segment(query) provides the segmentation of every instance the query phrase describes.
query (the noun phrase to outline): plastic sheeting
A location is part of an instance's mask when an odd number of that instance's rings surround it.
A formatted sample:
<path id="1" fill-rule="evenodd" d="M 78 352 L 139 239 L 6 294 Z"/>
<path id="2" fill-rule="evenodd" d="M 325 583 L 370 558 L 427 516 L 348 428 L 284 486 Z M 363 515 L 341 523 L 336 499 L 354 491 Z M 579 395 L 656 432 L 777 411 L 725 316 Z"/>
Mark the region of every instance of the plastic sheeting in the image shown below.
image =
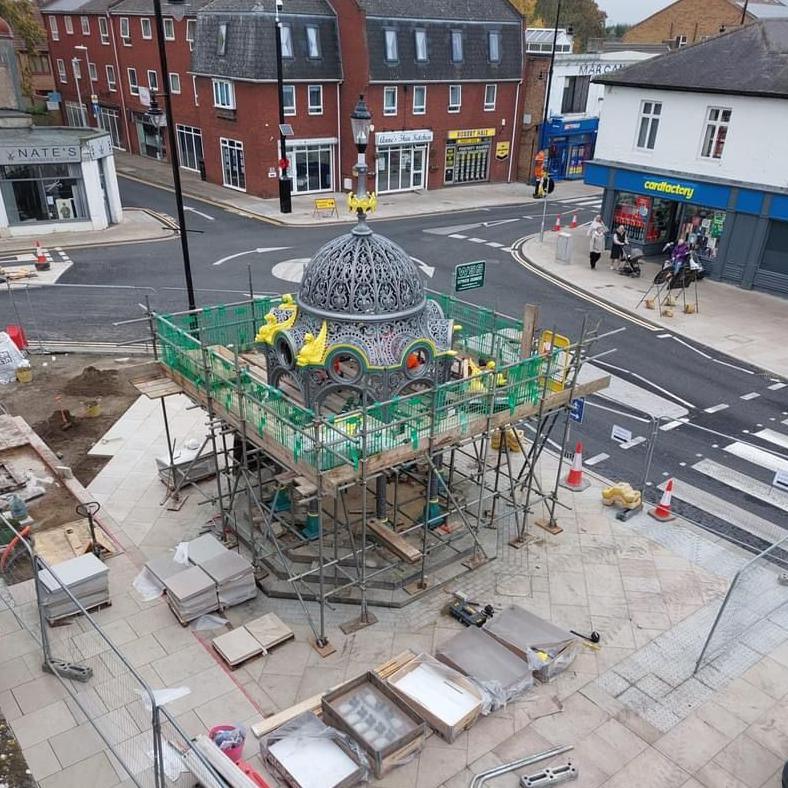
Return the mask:
<path id="1" fill-rule="evenodd" d="M 6 332 L 0 331 L 0 384 L 4 385 L 9 384 L 16 380 L 16 370 L 25 359 L 22 353 Z"/>

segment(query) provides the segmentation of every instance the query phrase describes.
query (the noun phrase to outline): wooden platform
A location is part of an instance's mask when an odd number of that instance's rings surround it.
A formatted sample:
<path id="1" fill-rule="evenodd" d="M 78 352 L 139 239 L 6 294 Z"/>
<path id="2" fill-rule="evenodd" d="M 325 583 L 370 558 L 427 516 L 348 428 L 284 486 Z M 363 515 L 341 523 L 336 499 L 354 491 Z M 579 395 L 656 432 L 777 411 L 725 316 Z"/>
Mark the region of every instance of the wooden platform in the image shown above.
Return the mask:
<path id="1" fill-rule="evenodd" d="M 379 520 L 372 518 L 367 520 L 367 527 L 377 540 L 399 557 L 411 563 L 415 563 L 421 559 L 422 555 L 421 551 L 409 543 L 406 539 Z"/>

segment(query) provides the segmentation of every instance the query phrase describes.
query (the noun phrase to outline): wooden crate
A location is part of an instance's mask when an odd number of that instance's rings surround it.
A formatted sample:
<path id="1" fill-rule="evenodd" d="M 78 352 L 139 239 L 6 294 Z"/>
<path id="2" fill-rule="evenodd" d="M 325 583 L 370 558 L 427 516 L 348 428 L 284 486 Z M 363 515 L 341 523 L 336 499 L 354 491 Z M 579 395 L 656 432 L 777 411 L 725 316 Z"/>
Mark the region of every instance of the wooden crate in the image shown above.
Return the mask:
<path id="1" fill-rule="evenodd" d="M 480 714 L 483 700 L 481 690 L 471 680 L 427 654 L 421 654 L 389 677 L 387 681 L 395 692 L 417 715 L 423 719 L 445 740 L 451 743 L 463 732 L 472 726 Z M 397 686 L 398 682 L 414 671 L 427 666 L 451 686 L 445 688 L 444 693 L 461 692 L 476 701 L 472 708 L 459 719 L 447 720 L 448 715 L 441 716 L 439 711 L 434 705 L 431 709 L 423 702 Z"/>
<path id="2" fill-rule="evenodd" d="M 410 756 L 423 748 L 427 732 L 426 724 L 392 689 L 373 672 L 368 672 L 345 683 L 323 696 L 322 701 L 323 718 L 326 723 L 351 736 L 361 747 L 369 758 L 375 778 L 379 778 Z M 343 698 L 353 691 L 362 687 L 366 684 L 371 686 L 373 693 L 381 695 L 391 703 L 412 726 L 402 734 L 385 746 L 377 747 L 372 744 L 359 732 L 360 728 L 347 720 L 345 715 L 339 711 Z"/>

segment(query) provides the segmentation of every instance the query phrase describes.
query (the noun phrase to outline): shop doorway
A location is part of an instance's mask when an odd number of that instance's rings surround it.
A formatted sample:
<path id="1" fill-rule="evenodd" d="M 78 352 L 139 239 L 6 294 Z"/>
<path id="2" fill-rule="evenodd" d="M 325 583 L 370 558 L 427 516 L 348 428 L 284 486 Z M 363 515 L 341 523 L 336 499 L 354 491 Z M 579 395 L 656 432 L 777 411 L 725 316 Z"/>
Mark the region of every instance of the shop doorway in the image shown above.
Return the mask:
<path id="1" fill-rule="evenodd" d="M 293 147 L 288 149 L 287 155 L 289 163 L 289 170 L 292 177 L 293 193 L 298 194 L 325 191 L 331 191 L 333 187 L 333 156 L 334 146 L 330 144 L 299 144 L 295 143 Z"/>
<path id="2" fill-rule="evenodd" d="M 463 144 L 461 139 L 457 144 L 451 143 L 447 145 L 446 152 L 445 181 L 446 185 L 488 181 L 489 176 L 489 162 L 491 145 L 490 141 Z"/>
<path id="3" fill-rule="evenodd" d="M 425 187 L 425 174 L 426 146 L 398 145 L 377 148 L 377 189 L 378 193 L 421 189 Z"/>

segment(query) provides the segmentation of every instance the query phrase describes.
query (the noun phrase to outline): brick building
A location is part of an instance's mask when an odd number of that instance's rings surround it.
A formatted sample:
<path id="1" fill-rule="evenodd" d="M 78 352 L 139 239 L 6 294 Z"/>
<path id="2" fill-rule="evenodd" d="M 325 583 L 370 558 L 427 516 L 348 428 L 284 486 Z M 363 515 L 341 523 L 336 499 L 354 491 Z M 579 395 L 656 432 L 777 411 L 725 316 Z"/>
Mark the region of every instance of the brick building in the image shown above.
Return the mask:
<path id="1" fill-rule="evenodd" d="M 377 190 L 381 193 L 432 188 L 481 181 L 505 182 L 515 178 L 524 95 L 523 20 L 506 0 L 490 0 L 481 6 L 473 0 L 285 0 L 281 17 L 286 116 L 293 130 L 286 145 L 295 194 L 342 191 L 357 157 L 350 131 L 350 115 L 361 92 L 371 108 L 375 128 L 368 155 Z M 203 171 L 207 180 L 264 197 L 277 195 L 277 166 L 280 159 L 275 51 L 275 0 L 190 0 L 163 3 L 172 100 L 182 167 Z M 146 112 L 147 93 L 164 89 L 157 50 L 155 24 L 147 0 L 55 0 L 43 8 L 57 83 L 64 100 L 64 119 L 71 125 L 98 125 L 110 132 L 115 146 L 143 156 L 167 156 L 166 135 L 159 137 Z"/>
<path id="2" fill-rule="evenodd" d="M 741 0 L 678 0 L 631 27 L 622 38 L 624 44 L 667 43 L 674 47 L 697 43 L 741 24 L 743 7 Z M 748 3 L 745 15 L 745 24 L 764 18 L 788 17 L 788 5 L 782 0 L 759 0 Z"/>

